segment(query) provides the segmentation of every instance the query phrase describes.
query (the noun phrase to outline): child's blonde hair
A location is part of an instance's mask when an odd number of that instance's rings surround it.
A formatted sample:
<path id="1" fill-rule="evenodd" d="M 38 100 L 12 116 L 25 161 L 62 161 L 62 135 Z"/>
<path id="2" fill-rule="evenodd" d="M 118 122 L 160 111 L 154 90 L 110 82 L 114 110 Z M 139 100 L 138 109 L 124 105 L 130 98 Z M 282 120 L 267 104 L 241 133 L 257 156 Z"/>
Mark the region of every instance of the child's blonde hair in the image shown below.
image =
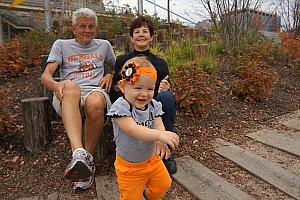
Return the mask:
<path id="1" fill-rule="evenodd" d="M 152 79 L 156 81 L 157 77 L 157 72 L 156 70 L 147 57 L 143 56 L 136 56 L 136 57 L 129 59 L 123 66 L 121 72 L 122 82 L 125 83 L 125 82 L 133 84 L 138 78 L 141 74 L 147 75 L 148 76 Z"/>

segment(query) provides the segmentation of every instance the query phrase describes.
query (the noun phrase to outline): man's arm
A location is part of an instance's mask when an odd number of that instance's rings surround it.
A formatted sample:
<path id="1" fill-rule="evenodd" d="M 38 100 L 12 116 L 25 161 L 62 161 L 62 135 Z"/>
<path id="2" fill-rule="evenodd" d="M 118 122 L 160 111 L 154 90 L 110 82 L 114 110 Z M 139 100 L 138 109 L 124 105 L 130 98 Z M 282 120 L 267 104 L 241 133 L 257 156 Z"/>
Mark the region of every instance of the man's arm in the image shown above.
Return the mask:
<path id="1" fill-rule="evenodd" d="M 56 70 L 58 67 L 59 66 L 58 63 L 54 62 L 52 63 L 47 63 L 47 65 L 40 79 L 43 85 L 44 85 L 49 89 L 53 91 L 55 91 L 56 90 L 59 83 L 53 79 L 53 75 Z"/>
<path id="2" fill-rule="evenodd" d="M 58 82 L 53 79 L 53 75 L 56 70 L 58 67 L 59 66 L 58 63 L 54 62 L 52 63 L 48 63 L 41 77 L 41 82 L 49 89 L 53 91 L 54 91 L 55 95 L 58 99 L 60 101 L 62 101 L 63 95 L 63 91 L 64 83 L 67 81 Z"/>

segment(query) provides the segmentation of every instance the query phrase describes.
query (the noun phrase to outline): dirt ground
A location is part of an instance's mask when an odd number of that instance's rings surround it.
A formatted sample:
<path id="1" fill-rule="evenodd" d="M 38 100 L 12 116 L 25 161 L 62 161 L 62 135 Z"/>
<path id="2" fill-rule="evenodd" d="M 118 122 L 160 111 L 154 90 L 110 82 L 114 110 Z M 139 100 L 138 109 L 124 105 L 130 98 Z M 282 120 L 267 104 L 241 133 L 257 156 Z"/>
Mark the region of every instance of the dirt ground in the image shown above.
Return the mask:
<path id="1" fill-rule="evenodd" d="M 241 189 L 257 199 L 265 200 L 270 199 L 292 199 L 272 186 L 242 170 L 233 163 L 219 156 L 213 151 L 215 139 L 220 138 L 249 149 L 259 151 L 262 155 L 266 152 L 271 153 L 272 160 L 279 160 L 287 168 L 300 168 L 295 164 L 294 157 L 282 155 L 280 151 L 252 142 L 244 136 L 248 131 L 260 129 L 265 126 L 275 126 L 277 117 L 291 112 L 300 108 L 300 69 L 280 64 L 274 66 L 279 78 L 275 85 L 271 96 L 262 102 L 248 103 L 224 94 L 218 99 L 218 103 L 210 106 L 205 110 L 206 118 L 188 117 L 178 110 L 175 132 L 179 134 L 181 145 L 173 154 L 177 157 L 188 155 L 195 159 Z M 1 123 L 0 144 L 0 199 L 17 199 L 23 197 L 38 196 L 42 199 L 46 199 L 48 195 L 57 192 L 61 199 L 96 199 L 96 193 L 95 186 L 85 192 L 74 192 L 71 188 L 72 184 L 63 179 L 63 172 L 71 157 L 70 145 L 60 121 L 52 121 L 52 139 L 45 149 L 37 153 L 31 153 L 26 150 L 23 143 L 23 130 L 20 100 L 38 96 L 39 80 L 39 71 L 34 68 L 27 68 L 25 71 L 13 77 L 1 76 L 0 82 L 1 86 L 0 93 L 1 97 L 0 104 Z M 185 200 L 196 199 L 175 182 L 164 199 L 180 199 Z M 113 155 L 109 155 L 103 165 L 98 167 L 96 175 L 112 173 L 113 169 Z M 218 76 L 225 83 L 230 79 L 224 71 Z"/>

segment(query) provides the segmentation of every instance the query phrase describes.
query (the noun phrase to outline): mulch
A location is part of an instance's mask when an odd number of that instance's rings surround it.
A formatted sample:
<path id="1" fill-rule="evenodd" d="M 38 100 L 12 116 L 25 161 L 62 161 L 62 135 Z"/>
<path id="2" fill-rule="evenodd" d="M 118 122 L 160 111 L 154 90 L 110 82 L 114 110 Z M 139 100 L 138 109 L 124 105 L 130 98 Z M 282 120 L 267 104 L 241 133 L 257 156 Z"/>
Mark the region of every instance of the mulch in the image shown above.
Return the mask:
<path id="1" fill-rule="evenodd" d="M 282 64 L 278 62 L 274 67 L 279 77 L 272 90 L 272 95 L 261 102 L 246 102 L 229 95 L 225 92 L 218 96 L 216 103 L 205 108 L 202 117 L 187 117 L 183 111 L 178 110 L 175 130 L 180 136 L 180 147 L 173 152 L 174 158 L 189 155 L 193 158 L 239 187 L 244 191 L 258 199 L 270 199 L 270 193 L 274 193 L 271 199 L 280 199 L 284 196 L 281 192 L 250 175 L 244 172 L 238 167 L 214 153 L 214 142 L 216 138 L 221 138 L 241 146 L 246 142 L 245 133 L 251 129 L 256 129 L 264 125 L 272 125 L 272 120 L 281 115 L 300 109 L 300 69 Z M 14 76 L 2 75 L 0 81 L 1 86 L 0 93 L 1 97 L 0 104 L 0 145 L 0 195 L 2 199 L 17 199 L 22 197 L 39 196 L 44 199 L 54 192 L 58 192 L 61 199 L 96 199 L 95 187 L 83 192 L 74 192 L 71 188 L 72 184 L 63 178 L 63 172 L 71 156 L 70 145 L 61 121 L 52 121 L 52 139 L 45 149 L 37 153 L 31 153 L 26 150 L 23 143 L 22 118 L 20 102 L 22 99 L 39 96 L 40 81 L 38 68 L 26 68 L 24 71 Z M 165 199 L 196 199 L 191 195 L 175 182 Z M 111 173 L 113 169 L 113 155 L 110 154 L 102 166 L 98 167 L 96 175 Z M 217 77 L 225 83 L 232 79 L 231 74 L 226 72 L 226 67 Z M 249 181 L 253 184 L 245 184 Z"/>

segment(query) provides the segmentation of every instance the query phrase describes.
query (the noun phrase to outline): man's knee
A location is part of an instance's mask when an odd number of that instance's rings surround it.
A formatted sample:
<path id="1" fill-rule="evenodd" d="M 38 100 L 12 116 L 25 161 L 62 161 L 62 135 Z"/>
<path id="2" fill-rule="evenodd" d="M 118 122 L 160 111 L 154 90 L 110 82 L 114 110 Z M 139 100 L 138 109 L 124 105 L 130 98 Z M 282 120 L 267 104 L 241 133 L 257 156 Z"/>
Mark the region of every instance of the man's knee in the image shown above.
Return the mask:
<path id="1" fill-rule="evenodd" d="M 74 96 L 78 96 L 79 98 L 80 94 L 80 86 L 72 81 L 68 80 L 64 82 L 63 93 L 64 96 L 70 95 Z"/>
<path id="2" fill-rule="evenodd" d="M 104 117 L 104 112 L 106 105 L 105 97 L 100 93 L 98 92 L 93 92 L 86 98 L 85 103 L 85 112 L 87 117 L 90 117 L 95 119 L 100 117 Z"/>

